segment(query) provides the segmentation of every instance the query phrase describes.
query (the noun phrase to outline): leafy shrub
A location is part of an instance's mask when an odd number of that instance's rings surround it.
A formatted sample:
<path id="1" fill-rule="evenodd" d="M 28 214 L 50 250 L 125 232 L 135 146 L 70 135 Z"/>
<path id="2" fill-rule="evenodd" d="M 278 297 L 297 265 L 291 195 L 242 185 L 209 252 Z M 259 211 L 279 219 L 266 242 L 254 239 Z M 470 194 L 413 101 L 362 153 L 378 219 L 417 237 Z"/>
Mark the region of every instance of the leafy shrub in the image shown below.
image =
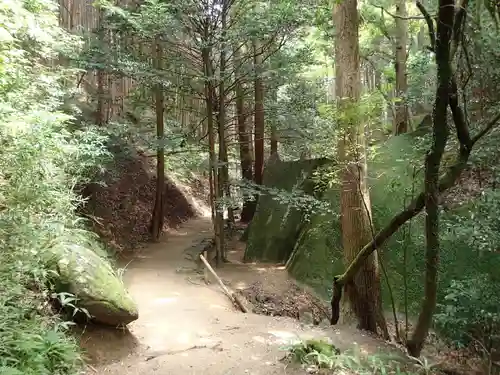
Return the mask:
<path id="1" fill-rule="evenodd" d="M 498 308 L 500 304 L 499 283 L 495 283 L 488 275 L 481 275 L 458 281 L 453 281 L 446 291 L 446 295 L 443 303 L 439 305 L 440 312 L 435 317 L 436 327 L 457 346 L 467 346 L 472 344 L 482 351 L 490 353 L 492 348 L 500 342 L 500 313 Z"/>
<path id="2" fill-rule="evenodd" d="M 76 341 L 66 334 L 68 324 L 52 314 L 47 302 L 53 295 L 50 282 L 56 275 L 50 265 L 42 262 L 42 255 L 53 247 L 75 243 L 86 244 L 98 249 L 95 238 L 83 229 L 75 213 L 79 200 L 73 191 L 74 185 L 90 176 L 96 160 L 105 155 L 103 148 L 104 138 L 98 132 L 87 130 L 71 131 L 68 125 L 71 117 L 59 111 L 63 97 L 67 94 L 67 84 L 74 73 L 52 63 L 68 52 L 68 47 L 78 47 L 79 41 L 59 28 L 55 3 L 49 0 L 30 0 L 16 1 L 0 0 L 0 145 L 0 286 L 0 374 L 61 375 L 77 374 L 81 364 Z"/>
<path id="3" fill-rule="evenodd" d="M 372 355 L 368 355 L 359 351 L 359 347 L 341 353 L 340 350 L 328 342 L 323 340 L 309 339 L 311 340 L 300 341 L 285 348 L 287 350 L 287 354 L 284 359 L 301 364 L 305 367 L 307 367 L 308 373 L 325 373 L 318 369 L 324 369 L 333 370 L 333 373 L 352 373 L 364 375 L 373 374 L 386 374 L 409 375 L 413 372 L 406 372 L 401 369 L 402 365 L 402 358 L 396 354 L 388 354 L 380 353 Z"/>
<path id="4" fill-rule="evenodd" d="M 443 254 L 442 269 L 449 258 L 455 260 L 454 275 L 442 281 L 443 289 L 436 319 L 436 326 L 450 341 L 459 346 L 468 345 L 472 343 L 486 346 L 488 351 L 490 345 L 496 341 L 500 332 L 500 316 L 498 309 L 500 302 L 498 266 L 499 262 L 498 249 L 500 242 L 500 193 L 494 190 L 486 191 L 478 198 L 451 213 L 443 215 L 443 230 L 441 235 L 443 243 Z"/>

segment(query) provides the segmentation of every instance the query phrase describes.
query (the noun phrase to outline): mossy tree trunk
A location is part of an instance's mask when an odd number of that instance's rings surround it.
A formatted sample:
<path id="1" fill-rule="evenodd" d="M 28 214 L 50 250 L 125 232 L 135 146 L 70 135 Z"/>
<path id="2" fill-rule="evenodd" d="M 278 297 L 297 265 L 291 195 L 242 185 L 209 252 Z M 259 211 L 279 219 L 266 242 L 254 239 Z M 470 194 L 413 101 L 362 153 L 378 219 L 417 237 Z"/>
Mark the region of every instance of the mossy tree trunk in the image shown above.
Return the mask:
<path id="1" fill-rule="evenodd" d="M 359 102 L 360 92 L 360 78 L 357 0 L 345 0 L 334 6 L 334 23 L 337 28 L 335 43 L 336 81 L 336 89 L 337 105 L 345 120 L 341 127 L 339 146 L 339 158 L 341 162 L 341 219 L 343 248 L 346 264 L 350 263 L 361 249 L 371 238 L 371 221 L 370 202 L 367 181 L 364 129 L 357 116 L 356 106 Z M 359 328 L 373 332 L 377 332 L 377 320 L 380 307 L 380 281 L 377 254 L 373 253 L 363 264 L 352 281 L 345 288 L 350 309 L 357 319 Z"/>
<path id="2" fill-rule="evenodd" d="M 426 215 L 425 220 L 426 252 L 426 273 L 424 287 L 425 295 L 415 329 L 407 345 L 410 355 L 419 357 L 431 325 L 437 300 L 438 260 L 440 247 L 439 234 L 439 188 L 440 166 L 447 142 L 449 133 L 447 110 L 450 99 L 452 83 L 451 50 L 451 40 L 454 23 L 455 7 L 454 0 L 439 0 L 439 6 L 437 28 L 437 34 L 435 48 L 438 78 L 438 84 L 433 112 L 433 142 L 426 157 L 425 166 L 425 181 L 424 198 Z"/>

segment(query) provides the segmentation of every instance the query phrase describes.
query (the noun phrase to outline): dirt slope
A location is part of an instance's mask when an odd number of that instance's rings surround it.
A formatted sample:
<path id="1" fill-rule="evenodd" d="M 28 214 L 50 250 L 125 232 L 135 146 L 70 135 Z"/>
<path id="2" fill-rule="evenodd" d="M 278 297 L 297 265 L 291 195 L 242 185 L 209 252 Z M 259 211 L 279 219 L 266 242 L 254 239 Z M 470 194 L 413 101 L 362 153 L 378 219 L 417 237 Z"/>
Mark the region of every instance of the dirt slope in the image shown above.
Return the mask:
<path id="1" fill-rule="evenodd" d="M 115 150 L 116 155 L 112 162 L 107 166 L 107 171 L 101 178 L 99 183 L 90 184 L 83 189 L 82 194 L 88 201 L 81 210 L 84 217 L 89 218 L 94 231 L 100 235 L 108 245 L 116 251 L 134 250 L 141 246 L 149 240 L 149 226 L 155 199 L 156 183 L 155 170 L 148 158 L 140 154 L 124 155 Z M 164 196 L 165 200 L 164 207 L 165 229 L 174 228 L 189 219 L 205 213 L 204 202 L 200 202 L 200 198 L 204 195 L 204 183 L 193 178 L 193 187 L 185 186 L 175 179 L 166 176 Z"/>
<path id="2" fill-rule="evenodd" d="M 357 343 L 367 352 L 374 352 L 383 344 L 354 330 L 347 328 L 333 330 L 329 327 L 324 330 L 303 325 L 294 319 L 237 313 L 214 283 L 207 287 L 192 273 L 186 273 L 185 269 L 194 265 L 185 259 L 183 251 L 197 241 L 211 234 L 211 224 L 208 218 L 198 218 L 185 223 L 177 230 L 170 230 L 162 243 L 153 245 L 134 258 L 124 261 L 127 266 L 125 280 L 139 305 L 140 319 L 131 324 L 129 333 L 99 328 L 88 329 L 81 337 L 82 347 L 87 351 L 91 366 L 87 373 L 126 375 L 167 374 L 284 374 L 284 364 L 278 360 L 284 356 L 282 346 L 301 337 L 330 336 L 340 349 L 349 349 Z M 268 270 L 238 265 L 222 269 L 220 275 L 236 288 L 244 288 L 251 282 L 272 277 L 272 273 Z M 286 275 L 277 273 L 274 282 L 278 286 Z M 286 374 L 300 374 L 304 370 L 287 368 Z"/>

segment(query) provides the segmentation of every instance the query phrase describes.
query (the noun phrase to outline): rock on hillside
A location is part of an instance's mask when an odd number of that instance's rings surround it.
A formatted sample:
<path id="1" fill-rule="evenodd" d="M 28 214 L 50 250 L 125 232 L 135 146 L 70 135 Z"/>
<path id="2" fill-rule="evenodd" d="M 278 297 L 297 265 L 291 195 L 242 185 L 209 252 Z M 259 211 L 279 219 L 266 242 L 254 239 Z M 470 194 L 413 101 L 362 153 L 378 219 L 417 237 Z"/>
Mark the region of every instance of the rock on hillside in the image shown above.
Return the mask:
<path id="1" fill-rule="evenodd" d="M 333 275 L 343 271 L 342 242 L 339 215 L 339 187 L 334 185 L 322 190 L 321 200 L 328 203 L 333 212 L 313 213 L 307 216 L 305 211 L 295 211 L 291 216 L 288 202 L 280 200 L 270 202 L 263 198 L 259 200 L 256 214 L 249 228 L 247 246 L 245 254 L 247 259 L 265 261 L 271 260 L 287 261 L 287 269 L 294 278 L 307 284 L 324 296 L 329 296 Z M 422 168 L 424 150 L 416 146 L 410 134 L 391 138 L 372 154 L 368 164 L 372 214 L 375 228 L 380 229 L 409 202 L 411 191 L 419 192 L 423 183 Z M 422 276 L 425 272 L 423 215 L 419 215 L 392 237 L 379 252 L 386 266 L 397 309 L 402 309 L 407 297 L 410 314 L 418 311 L 423 293 Z M 478 274 L 494 274 L 499 265 L 499 260 L 492 251 L 483 251 L 477 246 L 471 246 L 468 232 L 459 233 L 454 230 L 461 221 L 470 220 L 469 209 L 477 210 L 478 199 L 468 191 L 467 198 L 471 198 L 472 205 L 461 208 L 452 205 L 442 217 L 440 280 L 445 289 L 453 280 L 459 280 Z M 293 175 L 290 171 L 286 185 L 282 180 L 278 181 L 268 176 L 279 175 L 284 170 L 303 170 L 304 161 L 290 162 L 277 162 L 266 166 L 264 183 L 270 188 L 289 190 L 295 186 L 304 184 L 304 174 Z M 386 303 L 390 302 L 389 289 L 383 283 L 383 298 Z M 262 225 L 266 225 L 273 230 L 262 230 Z M 405 276 L 408 290 L 403 289 Z M 270 244 L 259 251 L 261 244 Z M 444 295 L 439 295 L 439 302 L 443 301 Z M 464 190 L 457 187 L 450 192 Z M 314 169 L 321 173 L 324 167 Z M 420 172 L 413 178 L 414 170 Z M 444 199 L 450 203 L 449 194 Z M 286 259 L 280 259 L 284 253 Z M 311 160 L 309 165 L 315 166 Z"/>

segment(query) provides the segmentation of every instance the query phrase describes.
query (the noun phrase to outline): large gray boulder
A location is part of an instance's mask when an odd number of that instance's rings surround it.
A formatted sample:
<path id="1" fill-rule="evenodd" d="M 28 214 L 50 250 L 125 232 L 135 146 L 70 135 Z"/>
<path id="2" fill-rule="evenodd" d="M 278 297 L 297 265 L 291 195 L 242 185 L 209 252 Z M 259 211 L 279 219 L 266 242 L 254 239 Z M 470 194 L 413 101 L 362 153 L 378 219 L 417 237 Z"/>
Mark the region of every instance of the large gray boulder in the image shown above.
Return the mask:
<path id="1" fill-rule="evenodd" d="M 57 270 L 58 278 L 57 286 L 58 292 L 68 292 L 74 294 L 78 299 L 77 307 L 86 309 L 94 321 L 107 325 L 120 326 L 126 325 L 138 318 L 138 307 L 127 290 L 123 282 L 111 265 L 109 261 L 98 255 L 92 250 L 84 246 L 72 244 L 64 246 L 55 246 L 47 255 L 47 262 Z"/>

